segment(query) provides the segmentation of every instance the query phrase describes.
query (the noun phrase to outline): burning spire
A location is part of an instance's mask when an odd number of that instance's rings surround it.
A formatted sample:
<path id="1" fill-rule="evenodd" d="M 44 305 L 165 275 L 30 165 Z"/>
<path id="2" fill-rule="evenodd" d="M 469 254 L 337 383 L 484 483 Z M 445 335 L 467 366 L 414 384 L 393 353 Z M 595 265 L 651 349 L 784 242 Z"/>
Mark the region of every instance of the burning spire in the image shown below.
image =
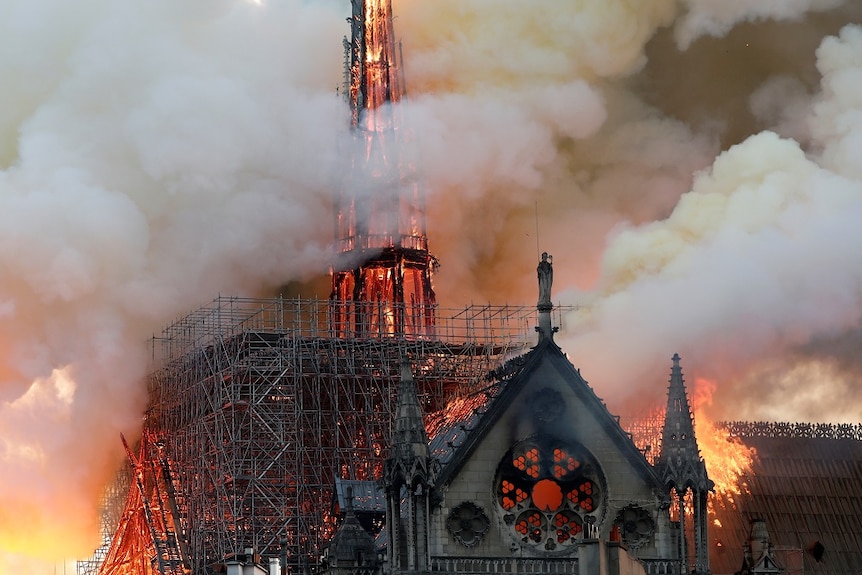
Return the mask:
<path id="1" fill-rule="evenodd" d="M 424 195 L 403 152 L 404 135 L 396 104 L 405 96 L 394 37 L 391 0 L 352 0 L 351 39 L 345 46 L 349 53 L 346 62 L 347 93 L 352 110 L 352 128 L 356 143 L 351 176 L 346 187 L 335 198 L 335 231 L 338 255 L 332 271 L 333 329 L 340 336 L 390 335 L 394 334 L 427 335 L 433 331 L 436 301 L 430 277 L 437 260 L 428 251 L 425 222 Z"/>

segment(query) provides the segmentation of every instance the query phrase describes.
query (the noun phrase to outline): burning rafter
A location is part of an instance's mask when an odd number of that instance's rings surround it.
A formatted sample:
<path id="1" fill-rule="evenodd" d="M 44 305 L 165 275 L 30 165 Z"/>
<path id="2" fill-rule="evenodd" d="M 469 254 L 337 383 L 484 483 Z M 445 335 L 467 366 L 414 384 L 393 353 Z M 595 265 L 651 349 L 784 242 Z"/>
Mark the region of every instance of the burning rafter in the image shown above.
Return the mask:
<path id="1" fill-rule="evenodd" d="M 177 509 L 169 468 L 160 443 L 153 440 L 151 433 L 144 431 L 137 456 L 129 447 L 125 437 L 121 437 L 132 468 L 132 483 L 120 521 L 104 560 L 99 570 L 99 575 L 188 575 L 187 549 L 177 527 L 176 521 Z"/>

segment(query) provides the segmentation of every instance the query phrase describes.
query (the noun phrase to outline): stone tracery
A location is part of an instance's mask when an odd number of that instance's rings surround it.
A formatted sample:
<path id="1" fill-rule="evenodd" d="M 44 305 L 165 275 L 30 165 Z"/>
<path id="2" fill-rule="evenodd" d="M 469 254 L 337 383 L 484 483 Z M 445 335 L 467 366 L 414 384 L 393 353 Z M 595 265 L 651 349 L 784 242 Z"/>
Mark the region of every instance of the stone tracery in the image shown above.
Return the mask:
<path id="1" fill-rule="evenodd" d="M 603 509 L 604 497 L 601 489 L 600 470 L 589 453 L 577 444 L 544 436 L 536 436 L 516 444 L 503 459 L 498 468 L 495 495 L 505 523 L 511 526 L 512 533 L 520 543 L 550 551 L 559 551 L 582 538 L 585 527 Z"/>

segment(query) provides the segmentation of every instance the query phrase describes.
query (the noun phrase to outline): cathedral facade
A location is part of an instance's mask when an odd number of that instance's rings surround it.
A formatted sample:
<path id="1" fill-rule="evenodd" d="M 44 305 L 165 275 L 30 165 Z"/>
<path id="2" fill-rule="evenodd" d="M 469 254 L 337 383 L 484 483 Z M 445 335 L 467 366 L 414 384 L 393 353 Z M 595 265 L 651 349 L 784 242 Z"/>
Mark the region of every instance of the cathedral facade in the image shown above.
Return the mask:
<path id="1" fill-rule="evenodd" d="M 487 386 L 451 408 L 451 413 L 433 429 L 429 439 L 408 360 L 404 361 L 392 442 L 381 486 L 386 496 L 386 526 L 373 545 L 356 531 L 358 524 L 353 518 L 343 524 L 353 535 L 336 535 L 327 555 L 326 569 L 333 574 L 365 572 L 416 573 L 569 573 L 611 575 L 709 573 L 705 508 L 699 509 L 711 485 L 697 447 L 678 356 L 674 356 L 665 429 L 667 449 L 653 466 L 554 341 L 550 317 L 550 267 L 545 257 L 539 267 L 540 284 L 538 342 L 531 351 L 513 359 L 493 373 Z M 686 500 L 694 503 L 693 513 L 683 509 Z M 352 503 L 346 505 L 352 518 Z"/>

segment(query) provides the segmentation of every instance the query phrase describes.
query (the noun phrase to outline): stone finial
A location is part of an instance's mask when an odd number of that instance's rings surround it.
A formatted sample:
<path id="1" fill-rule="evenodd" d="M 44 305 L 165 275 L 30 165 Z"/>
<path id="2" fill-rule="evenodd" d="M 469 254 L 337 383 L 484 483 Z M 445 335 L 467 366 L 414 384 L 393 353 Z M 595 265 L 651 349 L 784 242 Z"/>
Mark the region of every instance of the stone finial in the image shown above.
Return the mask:
<path id="1" fill-rule="evenodd" d="M 662 435 L 662 443 L 661 452 L 657 464 L 666 483 L 681 492 L 689 485 L 696 489 L 706 491 L 712 489 L 712 483 L 708 478 L 704 462 L 701 457 L 695 436 L 694 420 L 680 363 L 681 358 L 676 352 L 672 358 L 672 365 L 668 389 L 668 399 Z"/>

